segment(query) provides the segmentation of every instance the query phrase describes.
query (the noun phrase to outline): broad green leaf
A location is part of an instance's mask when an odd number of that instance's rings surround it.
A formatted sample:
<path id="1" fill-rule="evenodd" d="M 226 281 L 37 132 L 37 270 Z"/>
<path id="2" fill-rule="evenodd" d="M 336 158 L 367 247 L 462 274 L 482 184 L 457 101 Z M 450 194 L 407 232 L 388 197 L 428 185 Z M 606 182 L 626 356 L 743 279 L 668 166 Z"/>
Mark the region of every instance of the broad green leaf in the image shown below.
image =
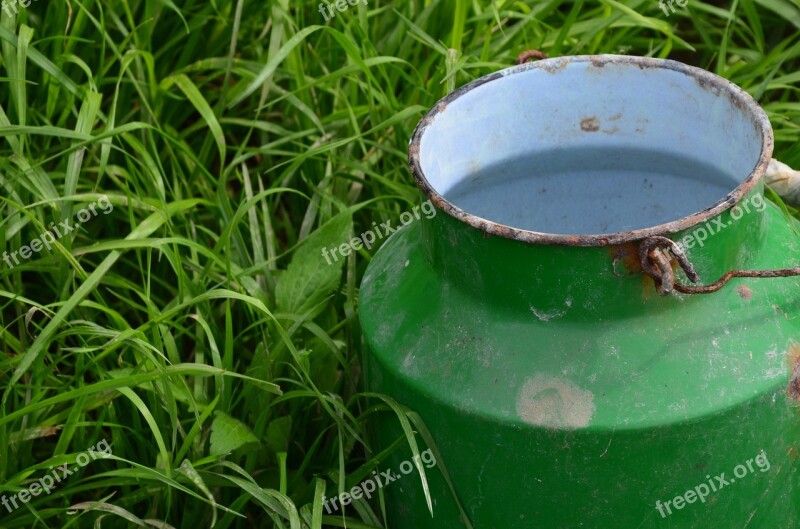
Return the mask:
<path id="1" fill-rule="evenodd" d="M 342 267 L 346 259 L 337 248 L 347 241 L 352 230 L 352 218 L 349 210 L 338 214 L 326 224 L 306 238 L 296 250 L 286 271 L 281 277 L 276 288 L 276 303 L 279 312 L 302 314 L 315 306 L 334 291 L 339 284 Z"/>
<path id="2" fill-rule="evenodd" d="M 258 440 L 246 425 L 238 420 L 218 411 L 216 413 L 211 426 L 210 447 L 210 453 L 213 455 L 224 455 L 244 446 L 249 444 L 258 443 Z"/>

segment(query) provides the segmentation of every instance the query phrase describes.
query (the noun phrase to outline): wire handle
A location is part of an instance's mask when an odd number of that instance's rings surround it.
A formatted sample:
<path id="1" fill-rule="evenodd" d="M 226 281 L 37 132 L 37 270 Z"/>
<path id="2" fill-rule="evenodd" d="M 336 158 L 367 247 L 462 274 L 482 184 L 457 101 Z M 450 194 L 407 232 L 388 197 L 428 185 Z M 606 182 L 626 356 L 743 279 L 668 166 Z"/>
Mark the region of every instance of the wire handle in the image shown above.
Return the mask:
<path id="1" fill-rule="evenodd" d="M 791 268 L 762 270 L 732 270 L 726 273 L 714 283 L 707 285 L 686 285 L 675 282 L 674 272 L 670 255 L 674 256 L 678 263 L 692 283 L 698 283 L 700 279 L 693 266 L 677 243 L 668 238 L 660 236 L 652 236 L 644 240 L 641 244 L 639 254 L 642 270 L 655 281 L 656 288 L 660 295 L 665 296 L 675 291 L 687 294 L 705 294 L 719 291 L 731 278 L 738 277 L 766 278 L 800 276 L 800 265 Z"/>

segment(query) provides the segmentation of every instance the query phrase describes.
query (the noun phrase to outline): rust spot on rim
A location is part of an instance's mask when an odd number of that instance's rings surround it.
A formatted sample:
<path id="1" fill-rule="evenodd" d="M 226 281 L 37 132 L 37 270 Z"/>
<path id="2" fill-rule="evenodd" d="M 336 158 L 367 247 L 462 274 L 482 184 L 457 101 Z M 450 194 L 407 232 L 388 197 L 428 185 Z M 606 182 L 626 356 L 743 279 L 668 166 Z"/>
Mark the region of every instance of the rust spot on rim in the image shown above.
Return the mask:
<path id="1" fill-rule="evenodd" d="M 601 68 L 605 66 L 606 62 L 602 58 L 602 56 L 591 56 L 591 57 L 590 61 L 593 66 Z"/>
<path id="2" fill-rule="evenodd" d="M 550 60 L 546 61 L 542 61 L 542 69 L 551 74 L 556 73 L 565 68 L 571 62 L 566 58 L 557 58 Z"/>

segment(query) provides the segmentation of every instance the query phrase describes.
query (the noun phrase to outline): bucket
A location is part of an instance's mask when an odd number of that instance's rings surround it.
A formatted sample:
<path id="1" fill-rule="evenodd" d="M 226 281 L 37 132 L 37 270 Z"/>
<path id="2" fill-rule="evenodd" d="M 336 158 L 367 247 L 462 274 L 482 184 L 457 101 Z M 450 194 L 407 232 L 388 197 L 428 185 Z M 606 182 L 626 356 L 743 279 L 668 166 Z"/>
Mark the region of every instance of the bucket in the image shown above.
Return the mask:
<path id="1" fill-rule="evenodd" d="M 399 471 L 412 454 L 401 452 L 385 463 L 399 479 L 383 487 L 390 527 L 418 529 L 710 528 L 782 529 L 800 526 L 797 464 L 800 427 L 800 284 L 790 271 L 776 269 L 799 264 L 800 240 L 778 208 L 763 199 L 763 178 L 774 145 L 766 114 L 744 90 L 709 72 L 669 60 L 605 55 L 549 59 L 513 67 L 474 81 L 440 100 L 418 125 L 409 148 L 410 168 L 424 196 L 437 213 L 409 223 L 385 242 L 366 269 L 360 292 L 360 318 L 365 343 L 364 364 L 368 391 L 385 393 L 420 416 L 436 462 L 425 467 L 427 493 L 418 474 Z M 374 434 L 378 452 L 403 436 L 396 417 L 386 412 L 375 423 Z"/>

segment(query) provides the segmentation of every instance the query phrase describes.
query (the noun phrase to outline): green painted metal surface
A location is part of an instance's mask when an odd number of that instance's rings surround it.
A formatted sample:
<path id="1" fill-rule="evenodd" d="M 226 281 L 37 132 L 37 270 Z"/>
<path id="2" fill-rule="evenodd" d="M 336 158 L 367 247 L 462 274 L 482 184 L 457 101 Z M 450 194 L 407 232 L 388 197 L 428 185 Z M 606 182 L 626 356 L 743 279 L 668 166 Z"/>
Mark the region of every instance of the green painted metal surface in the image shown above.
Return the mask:
<path id="1" fill-rule="evenodd" d="M 440 210 L 436 216 L 411 223 L 389 238 L 367 268 L 360 291 L 360 318 L 365 340 L 365 368 L 368 390 L 386 393 L 421 415 L 441 453 L 436 466 L 428 469 L 434 516 L 430 515 L 419 477 L 411 474 L 383 488 L 391 528 L 452 529 L 466 526 L 440 470 L 447 468 L 456 495 L 473 527 L 481 529 L 672 528 L 780 529 L 800 527 L 800 475 L 797 470 L 800 448 L 797 379 L 800 356 L 800 279 L 734 279 L 716 294 L 658 296 L 652 279 L 642 274 L 637 251 L 641 238 L 600 245 L 539 244 L 491 234 Z M 763 202 L 763 184 L 757 180 L 737 199 L 739 204 L 762 204 L 746 213 L 728 208 L 705 217 L 706 226 L 723 226 L 700 245 L 685 248 L 687 255 L 707 283 L 729 270 L 778 268 L 798 264 L 800 240 L 778 208 Z M 402 435 L 395 417 L 387 413 L 376 419 L 375 447 L 386 448 Z M 698 222 L 668 235 L 676 241 L 695 232 Z M 388 466 L 394 467 L 411 456 L 400 452 Z M 689 283 L 679 271 L 676 280 Z"/>
<path id="2" fill-rule="evenodd" d="M 434 436 L 458 494 L 475 527 L 787 528 L 800 526 L 797 464 L 800 418 L 788 390 L 791 373 L 791 348 L 800 341 L 798 279 L 738 279 L 716 294 L 690 297 L 658 297 L 650 279 L 612 267 L 614 248 L 538 247 L 494 237 L 489 238 L 442 215 L 405 229 L 387 241 L 368 269 L 361 291 L 362 323 L 370 351 L 365 357 L 369 389 L 390 394 L 421 415 Z M 787 255 L 800 255 L 800 249 L 784 217 L 772 206 L 764 212 L 765 222 L 741 223 L 718 234 L 702 248 L 709 261 L 701 276 L 716 277 L 729 267 L 769 268 L 785 265 Z M 435 469 L 431 473 L 435 517 L 429 515 L 418 477 L 385 488 L 396 527 L 439 528 L 461 527 L 449 492 Z M 724 472 L 730 478 L 735 467 L 755 457 L 763 449 L 772 468 L 752 473 L 707 498 L 661 518 L 655 502 L 669 500 Z M 388 414 L 378 429 L 380 445 L 387 446 L 400 433 Z M 439 243 L 440 258 L 429 265 L 421 243 Z M 467 280 L 484 287 L 473 292 L 459 284 Z"/>

